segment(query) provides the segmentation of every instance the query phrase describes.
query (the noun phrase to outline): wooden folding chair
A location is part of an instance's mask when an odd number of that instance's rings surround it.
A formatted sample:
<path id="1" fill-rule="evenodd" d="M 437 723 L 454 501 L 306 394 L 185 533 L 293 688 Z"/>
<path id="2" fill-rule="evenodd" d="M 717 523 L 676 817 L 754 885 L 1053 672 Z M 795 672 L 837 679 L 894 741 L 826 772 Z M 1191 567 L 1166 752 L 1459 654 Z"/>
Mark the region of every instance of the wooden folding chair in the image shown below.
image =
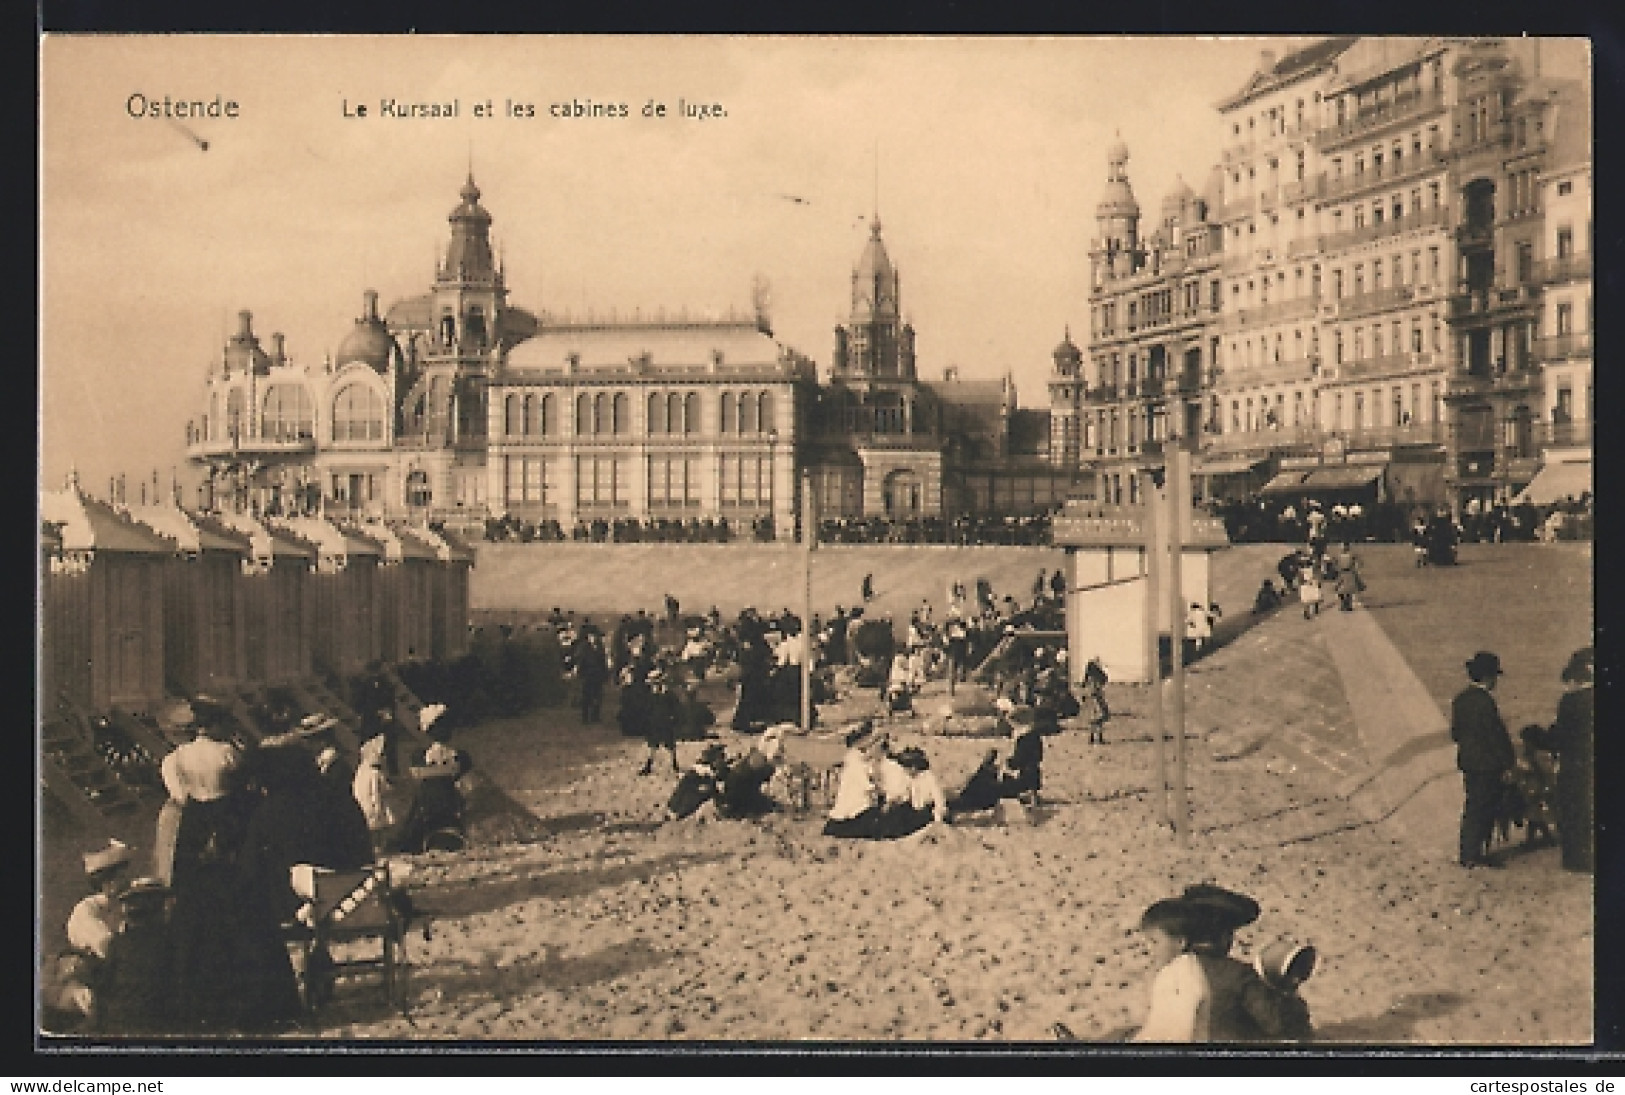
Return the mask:
<path id="1" fill-rule="evenodd" d="M 311 1016 L 330 993 L 331 982 L 343 977 L 380 973 L 388 1005 L 407 1010 L 402 981 L 404 920 L 391 889 L 388 866 L 380 862 L 364 869 L 348 871 L 316 870 L 314 877 L 314 895 L 306 921 L 309 929 L 303 938 L 305 962 L 299 976 L 301 995 Z M 365 948 L 361 955 L 340 959 L 333 957 L 333 945 Z"/>

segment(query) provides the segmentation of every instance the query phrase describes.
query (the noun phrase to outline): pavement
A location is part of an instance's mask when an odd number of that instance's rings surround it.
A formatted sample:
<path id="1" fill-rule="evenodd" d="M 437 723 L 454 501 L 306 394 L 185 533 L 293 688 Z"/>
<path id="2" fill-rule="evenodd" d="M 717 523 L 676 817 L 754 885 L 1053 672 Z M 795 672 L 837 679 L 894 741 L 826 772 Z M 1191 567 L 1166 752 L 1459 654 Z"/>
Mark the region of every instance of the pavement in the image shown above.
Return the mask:
<path id="1" fill-rule="evenodd" d="M 1361 608 L 1347 613 L 1334 608 L 1321 614 L 1321 636 L 1338 673 L 1367 760 L 1356 764 L 1339 782 L 1338 791 L 1365 818 L 1430 858 L 1456 859 L 1463 794 L 1446 717 L 1412 669 L 1372 616 Z"/>

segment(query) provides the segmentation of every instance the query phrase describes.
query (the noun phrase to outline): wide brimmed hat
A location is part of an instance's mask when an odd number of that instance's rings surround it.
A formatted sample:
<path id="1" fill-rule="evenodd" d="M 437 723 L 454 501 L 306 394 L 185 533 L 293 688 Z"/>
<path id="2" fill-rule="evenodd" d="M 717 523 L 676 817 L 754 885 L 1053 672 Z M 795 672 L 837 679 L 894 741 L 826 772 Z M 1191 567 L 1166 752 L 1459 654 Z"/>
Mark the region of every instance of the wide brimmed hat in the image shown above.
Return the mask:
<path id="1" fill-rule="evenodd" d="M 1590 683 L 1594 682 L 1594 648 L 1588 647 L 1574 651 L 1561 674 L 1561 680 L 1565 682 Z"/>
<path id="2" fill-rule="evenodd" d="M 83 854 L 83 862 L 86 875 L 94 877 L 124 866 L 130 862 L 132 853 L 130 848 L 117 839 L 110 839 L 105 847 Z"/>
<path id="3" fill-rule="evenodd" d="M 291 733 L 291 737 L 300 738 L 312 737 L 337 728 L 340 724 L 340 719 L 319 712 L 305 717 Z"/>
<path id="4" fill-rule="evenodd" d="M 1259 904 L 1249 896 L 1209 883 L 1198 883 L 1187 886 L 1181 896 L 1184 900 L 1210 912 L 1216 924 L 1226 930 L 1233 931 L 1256 921 L 1262 912 Z"/>
<path id="5" fill-rule="evenodd" d="M 1468 674 L 1473 681 L 1483 681 L 1493 677 L 1497 677 L 1503 673 L 1500 660 L 1494 653 L 1487 651 L 1479 651 L 1464 664 Z"/>
<path id="6" fill-rule="evenodd" d="M 1261 978 L 1272 987 L 1279 988 L 1300 984 L 1308 980 L 1315 970 L 1319 954 L 1312 945 L 1295 943 L 1289 940 L 1278 940 L 1262 949 L 1254 958 L 1254 968 Z"/>

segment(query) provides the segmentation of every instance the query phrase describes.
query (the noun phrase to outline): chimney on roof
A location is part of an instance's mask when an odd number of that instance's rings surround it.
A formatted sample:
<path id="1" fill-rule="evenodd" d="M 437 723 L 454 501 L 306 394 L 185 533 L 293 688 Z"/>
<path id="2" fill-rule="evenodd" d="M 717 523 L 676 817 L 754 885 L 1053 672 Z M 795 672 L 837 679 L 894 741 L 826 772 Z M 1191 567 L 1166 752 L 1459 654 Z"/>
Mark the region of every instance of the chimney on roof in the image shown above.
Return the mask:
<path id="1" fill-rule="evenodd" d="M 1260 55 L 1260 72 L 1267 74 L 1274 70 L 1276 62 L 1276 55 L 1274 51 L 1270 49 L 1262 49 Z"/>
<path id="2" fill-rule="evenodd" d="M 273 361 L 277 364 L 282 364 L 286 362 L 284 343 L 284 335 L 280 332 L 276 332 L 271 335 Z"/>
<path id="3" fill-rule="evenodd" d="M 252 318 L 252 312 L 246 309 L 239 312 L 239 326 L 238 337 L 245 340 L 252 338 L 252 330 L 251 326 Z"/>

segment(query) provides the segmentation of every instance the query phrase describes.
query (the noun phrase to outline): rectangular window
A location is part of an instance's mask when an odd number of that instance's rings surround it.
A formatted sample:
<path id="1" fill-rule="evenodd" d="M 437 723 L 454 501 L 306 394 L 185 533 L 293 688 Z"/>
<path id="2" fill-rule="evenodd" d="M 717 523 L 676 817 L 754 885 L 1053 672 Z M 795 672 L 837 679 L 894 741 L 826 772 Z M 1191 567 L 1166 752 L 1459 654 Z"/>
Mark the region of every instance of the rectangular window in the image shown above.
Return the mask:
<path id="1" fill-rule="evenodd" d="M 1558 228 L 1556 236 L 1556 254 L 1558 258 L 1567 258 L 1573 254 L 1573 233 L 1570 227 L 1565 226 Z"/>
<path id="2" fill-rule="evenodd" d="M 1572 304 L 1568 302 L 1559 302 L 1556 307 L 1556 334 L 1560 336 L 1571 333 L 1573 312 Z"/>

